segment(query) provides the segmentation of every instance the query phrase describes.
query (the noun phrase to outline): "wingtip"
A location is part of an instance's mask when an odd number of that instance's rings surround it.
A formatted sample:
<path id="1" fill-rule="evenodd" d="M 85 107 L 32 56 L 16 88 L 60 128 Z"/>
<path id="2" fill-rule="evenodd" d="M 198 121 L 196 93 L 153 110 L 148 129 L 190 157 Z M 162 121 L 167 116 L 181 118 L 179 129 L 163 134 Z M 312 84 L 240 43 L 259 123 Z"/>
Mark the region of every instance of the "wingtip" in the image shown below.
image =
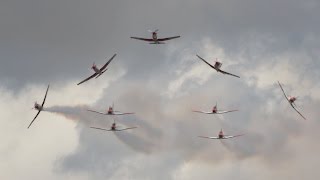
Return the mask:
<path id="1" fill-rule="evenodd" d="M 31 127 L 32 123 L 31 122 L 27 128 L 28 129 Z"/>
<path id="2" fill-rule="evenodd" d="M 200 113 L 202 111 L 198 110 L 193 110 L 193 109 L 190 111 Z"/>

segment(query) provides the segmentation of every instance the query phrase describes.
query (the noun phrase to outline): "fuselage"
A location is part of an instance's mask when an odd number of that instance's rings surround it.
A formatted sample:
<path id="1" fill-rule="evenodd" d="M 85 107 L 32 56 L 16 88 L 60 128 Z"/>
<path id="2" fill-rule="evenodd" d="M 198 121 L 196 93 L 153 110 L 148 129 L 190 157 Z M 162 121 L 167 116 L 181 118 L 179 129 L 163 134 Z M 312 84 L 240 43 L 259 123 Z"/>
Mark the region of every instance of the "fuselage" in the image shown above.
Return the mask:
<path id="1" fill-rule="evenodd" d="M 36 102 L 35 101 L 34 108 L 35 109 L 40 111 L 43 110 L 43 106 L 42 106 Z"/>
<path id="2" fill-rule="evenodd" d="M 217 70 L 221 68 L 222 64 L 221 62 L 216 61 L 214 65 L 214 66 L 216 69 Z"/>
<path id="3" fill-rule="evenodd" d="M 107 112 L 109 114 L 113 114 L 113 108 L 111 107 L 110 106 Z"/>
<path id="4" fill-rule="evenodd" d="M 111 130 L 116 130 L 116 123 L 113 123 L 111 127 Z"/>
<path id="5" fill-rule="evenodd" d="M 156 43 L 158 40 L 157 41 L 158 37 L 157 39 L 157 34 L 158 33 L 154 32 L 152 34 L 152 38 Z"/>
<path id="6" fill-rule="evenodd" d="M 152 32 L 152 37 L 153 43 L 150 44 L 163 44 L 165 43 L 161 42 L 158 41 L 157 32 Z"/>
<path id="7" fill-rule="evenodd" d="M 224 138 L 224 135 L 222 129 L 219 133 L 218 138 L 219 136 L 219 140 L 220 139 Z"/>
<path id="8" fill-rule="evenodd" d="M 217 113 L 217 106 L 214 106 L 212 110 L 212 113 Z"/>
<path id="9" fill-rule="evenodd" d="M 295 97 L 289 97 L 288 99 L 290 103 L 294 103 L 295 102 L 297 98 Z"/>
<path id="10" fill-rule="evenodd" d="M 101 74 L 100 68 L 99 70 L 96 66 L 97 65 L 94 65 L 91 67 L 96 73 Z"/>

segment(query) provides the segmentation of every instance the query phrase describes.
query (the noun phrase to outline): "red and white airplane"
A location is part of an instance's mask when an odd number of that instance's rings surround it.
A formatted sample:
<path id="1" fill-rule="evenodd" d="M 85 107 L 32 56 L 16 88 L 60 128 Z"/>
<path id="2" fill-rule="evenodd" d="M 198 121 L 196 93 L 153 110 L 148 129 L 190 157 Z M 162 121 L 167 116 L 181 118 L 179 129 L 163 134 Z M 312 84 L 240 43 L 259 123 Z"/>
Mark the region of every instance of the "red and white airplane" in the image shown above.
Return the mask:
<path id="1" fill-rule="evenodd" d="M 91 128 L 100 130 L 109 131 L 122 131 L 132 129 L 137 128 L 139 127 L 131 127 L 120 129 L 118 129 L 115 122 L 114 122 L 111 127 L 110 129 L 101 128 L 97 127 L 89 127 Z"/>
<path id="2" fill-rule="evenodd" d="M 108 65 L 113 59 L 116 55 L 115 53 L 106 64 L 99 69 L 95 64 L 94 62 L 91 68 L 94 72 L 94 74 L 89 77 L 85 79 L 76 85 L 79 85 L 93 78 L 93 77 L 97 78 L 102 75 L 105 71 L 107 71 L 106 67 L 108 66 Z"/>
<path id="3" fill-rule="evenodd" d="M 111 107 L 110 105 L 108 109 L 106 112 L 101 112 L 93 110 L 88 109 L 87 111 L 88 111 L 104 115 L 125 115 L 134 114 L 134 112 L 128 112 L 122 113 L 124 112 L 116 111 L 114 109 L 114 103 Z"/>
<path id="4" fill-rule="evenodd" d="M 229 73 L 225 71 L 223 71 L 220 69 L 222 65 L 222 63 L 218 61 L 217 62 L 216 60 L 214 65 L 212 65 L 206 61 L 201 57 L 198 55 L 196 55 L 197 57 L 207 64 L 218 72 L 220 72 L 220 73 L 229 75 L 240 78 L 239 76 Z"/>
<path id="5" fill-rule="evenodd" d="M 49 88 L 49 84 L 47 87 L 47 88 L 43 101 L 41 105 L 36 102 L 34 104 L 34 108 L 32 109 L 38 110 L 38 112 L 34 118 L 29 125 L 28 128 L 30 127 L 37 117 L 43 109 L 44 104 L 46 99 Z"/>
<path id="6" fill-rule="evenodd" d="M 211 109 L 213 110 L 208 112 L 208 111 L 193 110 L 193 112 L 201 113 L 206 114 L 222 114 L 232 112 L 237 111 L 239 110 L 234 110 L 222 111 L 217 109 L 217 104 Z"/>
<path id="7" fill-rule="evenodd" d="M 158 29 L 154 31 L 150 31 L 152 34 L 152 38 L 144 38 L 136 37 L 132 37 L 130 38 L 144 41 L 150 42 L 150 44 L 165 44 L 164 40 L 165 41 L 166 41 L 178 38 L 181 36 L 168 37 L 166 38 L 158 38 L 157 35 Z"/>
<path id="8" fill-rule="evenodd" d="M 198 137 L 210 139 L 228 139 L 237 137 L 245 135 L 246 134 L 232 135 L 234 136 L 225 135 L 222 130 L 223 129 L 221 129 L 218 135 L 218 137 L 203 136 L 198 136 Z"/>
<path id="9" fill-rule="evenodd" d="M 304 119 L 306 120 L 306 118 L 294 107 L 296 106 L 294 102 L 297 100 L 297 97 L 292 96 L 291 98 L 291 96 L 287 96 L 284 91 L 282 86 L 281 85 L 279 81 L 278 82 L 278 83 L 285 97 L 294 110 Z"/>

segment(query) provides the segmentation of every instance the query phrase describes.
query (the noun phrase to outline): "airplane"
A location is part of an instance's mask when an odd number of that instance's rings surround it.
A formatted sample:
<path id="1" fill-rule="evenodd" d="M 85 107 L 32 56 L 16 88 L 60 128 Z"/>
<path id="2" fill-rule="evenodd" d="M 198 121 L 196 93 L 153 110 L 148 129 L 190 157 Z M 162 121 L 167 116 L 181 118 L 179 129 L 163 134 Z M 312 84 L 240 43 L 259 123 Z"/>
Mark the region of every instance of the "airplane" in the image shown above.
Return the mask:
<path id="1" fill-rule="evenodd" d="M 193 112 L 201 113 L 206 114 L 222 114 L 232 112 L 237 111 L 239 110 L 234 110 L 222 111 L 218 111 L 217 107 L 217 103 L 213 108 L 212 111 L 205 111 L 193 110 Z"/>
<path id="2" fill-rule="evenodd" d="M 117 54 L 114 54 L 107 63 L 100 68 L 101 69 L 97 68 L 97 67 L 94 62 L 91 68 L 94 72 L 94 74 L 89 77 L 85 79 L 76 85 L 79 85 L 93 78 L 93 77 L 97 78 L 102 75 L 106 70 L 107 72 L 107 69 L 106 68 L 116 55 Z"/>
<path id="3" fill-rule="evenodd" d="M 34 104 L 34 108 L 32 108 L 38 110 L 38 112 L 34 118 L 29 125 L 28 128 L 30 128 L 30 127 L 40 113 L 43 109 L 44 105 L 47 95 L 49 89 L 49 85 L 48 84 L 47 88 L 43 101 L 41 105 L 36 102 Z"/>
<path id="4" fill-rule="evenodd" d="M 292 96 L 291 98 L 291 96 L 287 96 L 284 91 L 282 86 L 281 85 L 279 81 L 278 82 L 278 83 L 285 97 L 294 110 L 304 119 L 306 120 L 306 118 L 294 107 L 296 106 L 294 102 L 297 100 L 297 97 Z"/>
<path id="5" fill-rule="evenodd" d="M 203 136 L 198 136 L 198 137 L 210 139 L 228 139 L 237 137 L 245 135 L 246 134 L 241 134 L 232 136 L 226 135 L 223 133 L 222 129 L 221 129 L 218 135 L 218 137 Z"/>
<path id="6" fill-rule="evenodd" d="M 233 74 L 223 71 L 220 69 L 222 65 L 222 63 L 218 61 L 216 61 L 214 65 L 212 65 L 206 61 L 201 57 L 198 55 L 196 55 L 197 57 L 207 64 L 218 72 L 220 72 L 220 73 L 229 75 L 240 78 L 239 76 Z"/>
<path id="7" fill-rule="evenodd" d="M 104 115 L 122 115 L 135 114 L 132 112 L 128 112 L 124 113 L 119 111 L 115 111 L 114 108 L 114 103 L 113 105 L 108 107 L 110 108 L 105 112 L 100 112 L 93 110 L 87 109 L 87 111 L 88 111 Z"/>
<path id="8" fill-rule="evenodd" d="M 152 33 L 152 38 L 144 38 L 136 37 L 132 37 L 130 38 L 144 41 L 150 42 L 150 44 L 165 44 L 164 40 L 165 41 L 171 40 L 173 39 L 180 38 L 180 36 L 176 36 L 164 38 L 158 38 L 157 35 L 158 29 L 154 31 L 148 31 Z"/>
<path id="9" fill-rule="evenodd" d="M 109 131 L 123 131 L 131 129 L 137 128 L 139 127 L 130 127 L 122 129 L 118 129 L 115 122 L 114 122 L 111 127 L 110 129 L 101 128 L 97 127 L 89 127 L 91 128 L 100 130 Z"/>

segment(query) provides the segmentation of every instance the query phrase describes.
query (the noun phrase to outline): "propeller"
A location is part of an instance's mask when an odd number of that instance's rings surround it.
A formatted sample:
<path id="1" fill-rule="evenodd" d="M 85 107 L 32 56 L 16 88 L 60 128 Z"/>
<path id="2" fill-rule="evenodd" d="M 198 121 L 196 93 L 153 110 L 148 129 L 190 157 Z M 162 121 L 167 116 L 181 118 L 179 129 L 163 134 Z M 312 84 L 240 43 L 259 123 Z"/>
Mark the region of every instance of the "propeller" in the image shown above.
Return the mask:
<path id="1" fill-rule="evenodd" d="M 152 33 L 156 33 L 160 30 L 158 29 L 154 30 L 148 30 L 148 32 Z"/>

